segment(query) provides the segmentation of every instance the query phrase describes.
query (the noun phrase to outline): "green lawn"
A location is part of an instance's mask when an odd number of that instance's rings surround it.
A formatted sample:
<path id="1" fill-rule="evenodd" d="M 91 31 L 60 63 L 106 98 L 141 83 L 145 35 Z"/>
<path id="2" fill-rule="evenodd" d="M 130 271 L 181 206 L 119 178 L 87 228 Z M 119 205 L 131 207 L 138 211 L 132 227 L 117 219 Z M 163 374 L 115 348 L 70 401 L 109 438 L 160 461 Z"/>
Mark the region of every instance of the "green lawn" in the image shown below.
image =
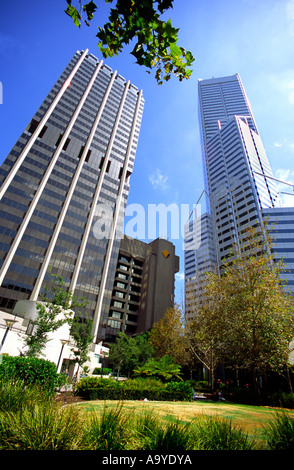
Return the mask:
<path id="1" fill-rule="evenodd" d="M 197 418 L 197 415 L 212 415 L 231 420 L 239 426 L 260 446 L 264 446 L 263 431 L 263 427 L 269 420 L 273 418 L 279 409 L 267 407 L 262 407 L 224 402 L 211 402 L 207 401 L 185 402 L 126 401 L 125 401 L 123 401 L 123 409 L 127 412 L 140 413 L 144 410 L 151 411 L 164 420 L 180 419 L 182 421 L 187 422 Z M 102 411 L 106 405 L 108 408 L 117 406 L 119 401 L 105 401 L 97 400 L 92 402 L 79 403 L 76 405 L 88 411 L 97 410 L 95 411 Z M 294 415 L 294 410 L 287 410 L 289 414 Z"/>

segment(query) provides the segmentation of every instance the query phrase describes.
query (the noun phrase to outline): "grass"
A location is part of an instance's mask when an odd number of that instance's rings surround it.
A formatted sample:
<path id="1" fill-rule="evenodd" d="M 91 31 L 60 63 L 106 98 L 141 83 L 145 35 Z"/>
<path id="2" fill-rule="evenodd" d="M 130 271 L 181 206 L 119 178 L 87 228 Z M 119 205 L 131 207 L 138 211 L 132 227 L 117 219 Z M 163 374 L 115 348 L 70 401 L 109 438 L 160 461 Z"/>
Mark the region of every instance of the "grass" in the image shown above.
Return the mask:
<path id="1" fill-rule="evenodd" d="M 285 450 L 294 451 L 294 419 L 288 414 L 290 413 L 282 412 L 281 413 L 277 413 L 276 418 L 267 426 L 265 434 L 267 441 L 268 447 L 273 450 Z"/>
<path id="2" fill-rule="evenodd" d="M 110 451 L 131 450 L 153 450 L 159 452 L 178 452 L 192 450 L 229 450 L 294 449 L 294 411 L 219 402 L 200 402 L 112 401 L 103 401 L 83 402 L 63 406 L 52 397 L 45 394 L 37 387 L 27 387 L 21 382 L 14 382 L 6 385 L 2 384 L 0 398 L 0 450 L 106 450 Z"/>
<path id="3" fill-rule="evenodd" d="M 212 417 L 219 420 L 226 420 L 239 429 L 241 429 L 247 434 L 250 439 L 255 441 L 258 448 L 265 448 L 267 436 L 264 431 L 266 426 L 271 422 L 276 420 L 277 414 L 277 409 L 268 407 L 262 407 L 223 402 L 195 401 L 197 402 L 159 402 L 125 401 L 123 404 L 124 411 L 133 415 L 139 415 L 142 413 L 150 412 L 164 423 L 170 423 L 178 420 L 184 425 L 200 417 Z M 85 411 L 102 413 L 106 406 L 108 410 L 115 409 L 118 405 L 118 401 L 98 401 L 79 403 L 77 406 Z M 287 410 L 288 415 L 294 419 L 294 410 Z"/>

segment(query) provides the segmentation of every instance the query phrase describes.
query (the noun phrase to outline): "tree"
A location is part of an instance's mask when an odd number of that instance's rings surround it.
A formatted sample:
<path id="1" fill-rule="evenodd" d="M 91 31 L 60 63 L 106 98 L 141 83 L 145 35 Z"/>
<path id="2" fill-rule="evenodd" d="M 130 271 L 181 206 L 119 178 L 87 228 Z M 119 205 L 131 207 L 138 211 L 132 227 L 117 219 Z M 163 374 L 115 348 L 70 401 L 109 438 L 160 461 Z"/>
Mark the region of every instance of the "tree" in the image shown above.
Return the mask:
<path id="1" fill-rule="evenodd" d="M 61 276 L 52 275 L 50 271 L 50 288 L 46 287 L 41 295 L 42 302 L 37 302 L 37 318 L 32 322 L 33 328 L 33 332 L 25 338 L 25 346 L 29 347 L 25 354 L 26 356 L 33 357 L 38 357 L 42 355 L 47 343 L 49 340 L 48 335 L 58 330 L 63 324 L 67 323 L 71 324 L 75 308 L 79 306 L 84 306 L 85 302 L 83 298 L 79 300 L 70 292 L 65 289 L 65 284 Z"/>
<path id="2" fill-rule="evenodd" d="M 214 378 L 214 372 L 216 365 L 219 361 L 219 358 L 217 348 L 217 344 L 214 337 L 216 332 L 215 327 L 211 321 L 210 315 L 211 310 L 204 305 L 200 312 L 198 313 L 193 321 L 187 323 L 185 332 L 188 346 L 195 361 L 207 370 L 210 376 L 211 385 L 213 386 Z M 213 315 L 215 312 L 213 309 Z"/>
<path id="3" fill-rule="evenodd" d="M 132 41 L 136 41 L 131 53 L 136 59 L 136 63 L 149 69 L 156 69 L 155 77 L 158 84 L 162 84 L 163 80 L 168 81 L 173 73 L 181 81 L 189 78 L 192 72 L 190 68 L 195 59 L 190 51 L 186 51 L 183 47 L 177 46 L 179 29 L 173 27 L 170 19 L 165 22 L 159 17 L 173 6 L 173 0 L 117 0 L 114 8 L 110 9 L 108 21 L 101 28 L 99 25 L 97 36 L 99 40 L 98 46 L 105 59 L 122 52 L 123 48 Z M 78 8 L 74 7 L 71 0 L 67 0 L 68 5 L 65 11 L 73 20 L 75 25 L 80 28 L 83 21 L 88 27 L 94 16 L 98 6 L 92 1 L 86 3 L 81 0 L 78 1 Z M 113 0 L 105 0 L 105 4 L 113 3 Z"/>
<path id="4" fill-rule="evenodd" d="M 64 318 L 60 319 L 57 318 L 60 313 L 60 310 L 58 306 L 51 304 L 47 304 L 37 303 L 37 318 L 32 322 L 34 327 L 32 335 L 26 336 L 25 340 L 25 344 L 28 348 L 25 355 L 29 357 L 38 357 L 42 355 L 48 341 L 49 341 L 48 337 L 49 333 L 54 332 L 58 329 L 65 323 L 70 321 L 70 316 L 67 314 Z"/>
<path id="5" fill-rule="evenodd" d="M 196 343 L 200 350 L 206 350 L 206 355 L 211 354 L 215 359 L 214 363 L 220 361 L 227 366 L 233 367 L 237 370 L 241 368 L 251 371 L 255 388 L 259 392 L 257 378 L 259 374 L 265 374 L 270 371 L 280 371 L 287 365 L 289 352 L 289 342 L 293 339 L 294 331 L 294 321 L 293 300 L 291 295 L 286 293 L 281 283 L 280 274 L 281 266 L 275 262 L 272 252 L 272 246 L 271 241 L 267 235 L 262 236 L 258 230 L 249 228 L 246 232 L 242 248 L 236 246 L 232 254 L 226 261 L 221 269 L 221 273 L 215 272 L 208 274 L 204 302 L 194 322 L 194 328 Z"/>
<path id="6" fill-rule="evenodd" d="M 130 376 L 133 370 L 140 364 L 146 361 L 151 357 L 152 353 L 152 349 L 147 340 L 146 335 L 139 335 L 136 337 L 128 337 L 125 333 L 121 332 L 116 340 L 116 342 L 110 346 L 109 357 L 110 362 L 113 364 L 114 369 L 118 371 L 118 373 L 122 371 Z"/>
<path id="7" fill-rule="evenodd" d="M 149 344 L 153 347 L 155 356 L 157 357 L 170 356 L 177 364 L 185 365 L 188 360 L 188 350 L 185 335 L 183 316 L 179 307 L 167 308 L 164 317 L 153 325 L 149 337 Z"/>
<path id="8" fill-rule="evenodd" d="M 93 320 L 86 318 L 75 317 L 72 322 L 71 335 L 76 345 L 72 349 L 74 356 L 74 362 L 78 364 L 81 368 L 84 363 L 88 361 L 88 354 L 90 345 L 93 341 L 92 328 L 93 324 Z"/>

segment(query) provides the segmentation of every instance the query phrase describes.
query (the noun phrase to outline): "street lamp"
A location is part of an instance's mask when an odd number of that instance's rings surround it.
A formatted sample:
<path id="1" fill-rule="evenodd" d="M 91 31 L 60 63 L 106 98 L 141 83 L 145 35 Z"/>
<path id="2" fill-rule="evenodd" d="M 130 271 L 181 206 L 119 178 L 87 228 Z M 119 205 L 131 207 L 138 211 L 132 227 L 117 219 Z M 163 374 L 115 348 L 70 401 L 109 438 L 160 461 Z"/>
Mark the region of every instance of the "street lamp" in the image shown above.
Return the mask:
<path id="1" fill-rule="evenodd" d="M 4 320 L 6 324 L 6 330 L 3 337 L 0 347 L 0 354 L 7 336 L 9 331 L 17 321 L 18 320 L 5 319 Z"/>
<path id="2" fill-rule="evenodd" d="M 62 343 L 62 347 L 60 353 L 57 366 L 57 371 L 58 373 L 59 366 L 61 359 L 64 347 L 66 343 L 68 343 L 69 340 L 60 339 L 61 343 Z"/>

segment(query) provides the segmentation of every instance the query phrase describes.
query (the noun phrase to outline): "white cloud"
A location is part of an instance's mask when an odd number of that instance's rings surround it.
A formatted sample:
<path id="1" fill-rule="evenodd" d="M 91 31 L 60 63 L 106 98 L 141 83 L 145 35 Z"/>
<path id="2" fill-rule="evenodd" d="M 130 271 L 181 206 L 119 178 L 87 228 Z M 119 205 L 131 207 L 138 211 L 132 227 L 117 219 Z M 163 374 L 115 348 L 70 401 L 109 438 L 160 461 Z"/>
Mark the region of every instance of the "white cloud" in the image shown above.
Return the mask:
<path id="1" fill-rule="evenodd" d="M 282 148 L 283 146 L 284 151 L 290 152 L 289 151 L 293 152 L 294 148 L 294 143 L 290 143 L 287 139 L 285 139 L 281 142 L 277 142 L 279 141 L 274 142 L 274 144 L 273 144 L 275 148 Z M 286 170 L 280 170 L 283 172 L 288 171 Z M 279 169 L 278 171 L 280 171 Z"/>
<path id="2" fill-rule="evenodd" d="M 281 107 L 281 103 L 287 104 L 294 105 L 294 82 L 293 77 L 294 71 L 291 63 L 291 68 L 286 68 L 288 69 L 282 71 L 278 74 L 274 74 L 270 75 L 269 79 L 269 83 L 272 88 L 272 96 L 277 98 L 278 102 L 277 101 L 277 106 Z M 293 32 L 294 30 L 294 21 L 293 23 Z"/>
<path id="3" fill-rule="evenodd" d="M 183 272 L 179 272 L 175 274 L 176 280 L 179 281 L 183 281 L 185 277 Z"/>
<path id="4" fill-rule="evenodd" d="M 292 185 L 292 188 L 288 185 L 282 183 L 278 183 L 278 189 L 280 192 L 280 196 L 282 203 L 283 207 L 294 207 L 294 190 Z M 290 183 L 294 185 L 294 171 L 289 169 L 278 169 L 275 174 L 275 177 L 283 181 Z M 283 192 L 287 193 L 289 194 L 282 194 Z"/>
<path id="5" fill-rule="evenodd" d="M 291 182 L 292 175 L 293 177 L 294 175 L 294 171 L 292 171 L 289 169 L 278 169 L 276 172 L 276 178 L 280 179 L 284 181 Z"/>
<path id="6" fill-rule="evenodd" d="M 290 0 L 286 5 L 286 10 L 287 18 L 290 20 L 294 20 L 294 0 Z"/>
<path id="7" fill-rule="evenodd" d="M 168 181 L 168 177 L 162 174 L 161 170 L 160 169 L 156 169 L 156 173 L 149 176 L 149 180 L 151 183 L 154 189 L 159 189 L 164 190 L 168 188 L 169 187 L 167 181 Z"/>
<path id="8" fill-rule="evenodd" d="M 292 80 L 290 81 L 288 87 L 289 85 L 290 92 L 288 97 L 290 104 L 294 104 L 294 80 Z"/>

